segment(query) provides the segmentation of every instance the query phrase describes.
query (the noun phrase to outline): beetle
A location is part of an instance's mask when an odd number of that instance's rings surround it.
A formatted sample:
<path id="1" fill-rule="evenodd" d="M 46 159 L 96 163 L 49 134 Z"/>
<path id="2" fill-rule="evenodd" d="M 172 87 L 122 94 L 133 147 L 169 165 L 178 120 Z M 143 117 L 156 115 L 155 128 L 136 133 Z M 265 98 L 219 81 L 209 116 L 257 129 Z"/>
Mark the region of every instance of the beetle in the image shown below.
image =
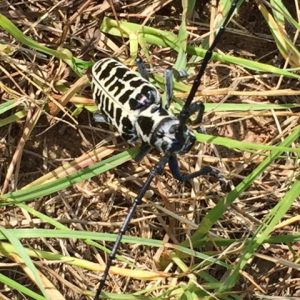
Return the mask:
<path id="1" fill-rule="evenodd" d="M 142 70 L 140 75 L 132 71 L 127 67 L 113 58 L 103 58 L 94 64 L 89 75 L 91 83 L 93 98 L 97 105 L 101 120 L 112 124 L 123 138 L 130 143 L 140 140 L 142 143 L 139 151 L 134 160 L 139 161 L 153 148 L 158 150 L 163 155 L 150 172 L 138 195 L 134 200 L 130 209 L 121 227 L 109 257 L 94 299 L 98 299 L 104 287 L 112 264 L 122 239 L 137 208 L 155 176 L 163 171 L 165 165 L 169 164 L 172 175 L 177 179 L 183 182 L 202 175 L 210 174 L 218 179 L 224 191 L 228 190 L 228 183 L 218 170 L 210 166 L 206 166 L 194 173 L 182 175 L 178 165 L 177 156 L 189 152 L 196 140 L 194 133 L 187 127 L 186 122 L 192 114 L 197 113 L 197 121 L 201 121 L 204 110 L 203 102 L 192 103 L 208 63 L 212 56 L 212 52 L 217 44 L 237 6 L 238 0 L 234 0 L 229 11 L 204 57 L 189 94 L 181 111 L 178 116 L 174 116 L 162 102 L 158 90 L 148 80 L 148 76 L 140 58 L 137 61 L 139 70 Z M 167 75 L 168 88 L 170 92 L 170 75 Z M 167 98 L 171 100 L 171 96 L 169 91 Z"/>

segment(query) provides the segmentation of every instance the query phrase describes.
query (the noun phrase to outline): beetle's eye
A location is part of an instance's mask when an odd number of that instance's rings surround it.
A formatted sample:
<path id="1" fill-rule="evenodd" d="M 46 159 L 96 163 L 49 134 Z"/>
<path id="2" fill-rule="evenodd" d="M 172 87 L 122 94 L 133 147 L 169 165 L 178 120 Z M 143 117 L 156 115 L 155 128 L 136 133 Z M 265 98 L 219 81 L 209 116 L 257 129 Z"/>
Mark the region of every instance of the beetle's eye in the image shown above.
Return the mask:
<path id="1" fill-rule="evenodd" d="M 147 90 L 147 95 L 148 99 L 150 99 L 153 103 L 155 99 L 155 97 L 156 96 L 154 92 L 155 91 L 150 90 L 148 92 Z"/>

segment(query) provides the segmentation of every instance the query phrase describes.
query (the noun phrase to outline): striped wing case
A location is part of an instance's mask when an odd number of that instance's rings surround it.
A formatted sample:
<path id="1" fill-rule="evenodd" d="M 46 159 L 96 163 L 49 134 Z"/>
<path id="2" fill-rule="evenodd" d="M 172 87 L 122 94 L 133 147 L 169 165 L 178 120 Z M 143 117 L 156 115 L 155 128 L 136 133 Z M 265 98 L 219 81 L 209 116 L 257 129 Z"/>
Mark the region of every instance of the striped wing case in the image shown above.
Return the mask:
<path id="1" fill-rule="evenodd" d="M 136 130 L 136 123 L 140 113 L 152 104 L 160 104 L 160 96 L 158 91 L 155 87 L 142 77 L 114 59 L 110 58 L 105 58 L 100 60 L 93 66 L 91 80 L 93 95 L 100 113 L 105 119 L 109 123 L 115 126 L 124 139 L 129 142 L 133 142 L 139 138 Z"/>

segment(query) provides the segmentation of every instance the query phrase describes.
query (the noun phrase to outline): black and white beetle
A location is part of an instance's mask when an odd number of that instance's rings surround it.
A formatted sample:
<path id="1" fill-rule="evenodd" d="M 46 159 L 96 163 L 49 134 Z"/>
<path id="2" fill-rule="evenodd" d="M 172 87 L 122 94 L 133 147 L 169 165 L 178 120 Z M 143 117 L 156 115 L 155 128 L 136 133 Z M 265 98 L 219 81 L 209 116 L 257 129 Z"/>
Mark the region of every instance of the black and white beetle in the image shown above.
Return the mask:
<path id="1" fill-rule="evenodd" d="M 201 103 L 191 103 L 201 82 L 202 77 L 215 47 L 219 40 L 237 5 L 238 0 L 233 0 L 232 4 L 226 17 L 218 31 L 213 42 L 205 54 L 203 61 L 184 105 L 178 117 L 173 116 L 163 105 L 158 91 L 148 80 L 148 76 L 142 63 L 138 60 L 138 67 L 142 76 L 135 73 L 119 62 L 111 58 L 104 58 L 94 64 L 90 75 L 93 97 L 98 107 L 102 120 L 115 126 L 122 137 L 130 143 L 134 142 L 139 139 L 143 143 L 135 159 L 139 162 L 153 147 L 163 154 L 161 158 L 151 171 L 146 181 L 135 199 L 121 228 L 109 257 L 102 277 L 94 299 L 98 300 L 109 273 L 110 268 L 115 257 L 123 236 L 137 208 L 154 177 L 162 172 L 167 162 L 173 175 L 179 181 L 186 181 L 202 175 L 209 174 L 216 177 L 225 191 L 227 183 L 217 169 L 207 166 L 196 172 L 186 175 L 180 173 L 176 155 L 187 153 L 196 141 L 193 132 L 185 126 L 188 119 L 193 113 L 198 113 L 197 121 L 201 121 L 205 106 Z M 166 75 L 169 92 L 167 98 L 171 100 L 170 76 Z"/>

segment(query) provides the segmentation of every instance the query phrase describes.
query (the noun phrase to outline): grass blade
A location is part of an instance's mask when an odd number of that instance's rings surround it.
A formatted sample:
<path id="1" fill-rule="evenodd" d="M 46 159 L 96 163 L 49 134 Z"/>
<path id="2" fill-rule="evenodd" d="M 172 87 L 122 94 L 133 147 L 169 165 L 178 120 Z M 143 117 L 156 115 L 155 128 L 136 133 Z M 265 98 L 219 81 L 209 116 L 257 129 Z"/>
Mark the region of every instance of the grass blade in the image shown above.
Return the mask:
<path id="1" fill-rule="evenodd" d="M 2 227 L 0 227 L 1 232 L 11 244 L 13 248 L 11 252 L 6 253 L 14 260 L 20 261 L 25 264 L 28 268 L 34 279 L 34 281 L 39 288 L 42 293 L 46 298 L 46 292 L 38 271 L 22 245 L 13 232 Z M 18 257 L 15 256 L 17 255 Z"/>
<path id="2" fill-rule="evenodd" d="M 120 27 L 115 20 L 106 17 L 103 21 L 100 30 L 106 33 L 113 34 L 111 35 L 122 36 L 118 28 L 121 28 L 124 37 L 128 37 L 127 33 L 131 31 L 135 32 L 139 32 L 148 43 L 156 45 L 163 47 L 170 47 L 176 51 L 179 52 L 178 46 L 176 42 L 177 38 L 175 34 L 161 30 L 152 28 L 147 26 L 142 26 L 137 24 L 124 21 L 119 22 Z M 282 69 L 266 64 L 228 55 L 220 54 L 214 52 L 211 60 L 215 60 L 223 62 L 235 64 L 243 67 L 247 69 L 259 72 L 273 73 L 273 74 L 285 76 L 297 79 L 300 79 L 300 76 L 287 70 L 288 69 Z M 195 55 L 202 57 L 206 54 L 206 50 L 198 47 L 191 46 L 187 46 L 187 50 L 188 54 Z"/>
<path id="3" fill-rule="evenodd" d="M 295 181 L 288 192 L 286 194 L 280 201 L 267 215 L 262 221 L 262 225 L 258 227 L 253 237 L 247 244 L 246 248 L 242 252 L 238 262 L 234 267 L 220 286 L 219 291 L 220 293 L 232 288 L 238 280 L 240 272 L 247 264 L 249 260 L 254 254 L 258 247 L 264 243 L 270 236 L 274 229 L 274 228 L 284 216 L 287 212 L 295 200 L 299 197 L 300 193 L 300 178 L 295 180 Z M 298 270 L 300 270 L 300 266 L 298 263 Z"/>
<path id="4" fill-rule="evenodd" d="M 225 211 L 235 199 L 241 195 L 254 181 L 258 176 L 263 173 L 270 164 L 282 154 L 283 150 L 274 150 L 254 171 L 250 174 L 232 191 L 223 199 L 219 201 L 213 209 L 204 217 L 195 233 L 194 233 L 191 238 L 194 247 L 200 246 L 199 241 L 208 232 L 218 219 L 220 219 Z M 300 125 L 293 130 L 293 131 L 279 147 L 286 147 L 296 141 L 300 136 Z M 187 241 L 182 244 L 184 246 L 188 246 L 191 240 Z"/>
<path id="5" fill-rule="evenodd" d="M 27 201 L 39 198 L 53 193 L 71 186 L 79 182 L 100 174 L 117 166 L 131 159 L 135 152 L 135 150 L 128 150 L 93 165 L 77 172 L 76 173 L 54 181 L 40 185 L 35 186 L 18 191 L 6 194 L 1 196 L 1 205 L 4 205 Z"/>

